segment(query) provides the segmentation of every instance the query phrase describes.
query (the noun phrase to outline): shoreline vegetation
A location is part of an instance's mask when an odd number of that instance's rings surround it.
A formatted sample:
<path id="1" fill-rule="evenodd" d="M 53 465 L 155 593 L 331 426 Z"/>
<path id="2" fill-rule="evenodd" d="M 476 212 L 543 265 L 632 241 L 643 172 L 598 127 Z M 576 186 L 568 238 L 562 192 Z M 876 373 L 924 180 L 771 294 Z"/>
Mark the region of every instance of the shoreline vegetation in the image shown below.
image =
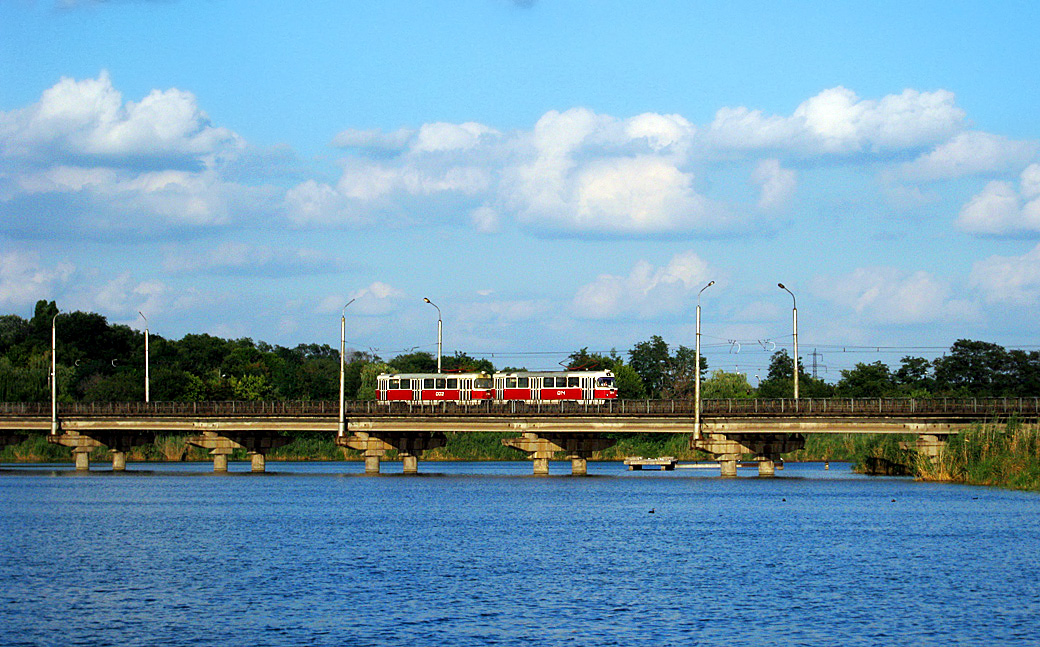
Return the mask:
<path id="1" fill-rule="evenodd" d="M 808 434 L 804 449 L 784 455 L 785 462 L 850 462 L 856 472 L 875 475 L 912 476 L 920 480 L 990 486 L 1021 490 L 1040 491 L 1040 425 L 1011 421 L 1005 424 L 978 425 L 967 432 L 951 437 L 944 451 L 936 458 L 922 457 L 913 450 L 915 437 L 910 435 Z M 511 434 L 481 433 L 449 433 L 445 447 L 424 452 L 421 461 L 525 461 L 525 454 L 500 443 Z M 617 445 L 592 455 L 593 461 L 620 461 L 629 456 L 673 456 L 682 461 L 711 461 L 711 455 L 688 448 L 688 435 L 664 435 L 619 435 Z M 334 439 L 314 434 L 301 434 L 286 445 L 266 454 L 269 461 L 361 461 L 360 452 L 336 446 Z M 207 450 L 189 445 L 185 436 L 157 436 L 154 443 L 132 448 L 126 456 L 128 462 L 208 462 L 212 459 Z M 72 463 L 68 448 L 49 443 L 45 434 L 31 434 L 24 442 L 0 448 L 0 463 Z M 106 448 L 97 448 L 91 455 L 91 462 L 102 463 L 111 459 Z M 229 456 L 232 461 L 248 461 L 248 454 L 242 449 Z M 397 452 L 389 451 L 384 460 L 396 460 Z"/>

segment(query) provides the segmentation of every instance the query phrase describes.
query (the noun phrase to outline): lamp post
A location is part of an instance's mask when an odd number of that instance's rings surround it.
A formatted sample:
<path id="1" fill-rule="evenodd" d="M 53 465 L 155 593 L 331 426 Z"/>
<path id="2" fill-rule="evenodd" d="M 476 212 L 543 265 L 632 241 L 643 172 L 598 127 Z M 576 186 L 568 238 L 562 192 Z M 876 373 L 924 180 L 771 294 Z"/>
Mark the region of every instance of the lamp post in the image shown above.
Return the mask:
<path id="1" fill-rule="evenodd" d="M 438 314 L 438 335 L 437 358 L 437 371 L 439 375 L 442 371 L 441 367 L 442 365 L 442 323 L 441 312 L 438 306 L 432 302 L 429 298 L 424 298 L 424 301 L 429 304 L 434 306 L 437 310 Z"/>
<path id="2" fill-rule="evenodd" d="M 356 300 L 352 299 L 342 308 L 341 319 L 340 368 L 339 377 L 339 416 L 337 436 L 341 437 L 345 436 L 345 342 L 345 309 Z"/>
<path id="3" fill-rule="evenodd" d="M 798 322 L 796 300 L 795 295 L 780 282 L 777 286 L 787 292 L 791 295 L 793 303 L 793 350 L 794 354 L 793 365 L 793 396 L 796 401 L 799 397 L 799 375 L 798 336 Z"/>
<path id="4" fill-rule="evenodd" d="M 56 317 L 62 313 L 58 312 L 53 316 L 52 320 L 51 359 L 52 357 L 51 368 L 51 435 L 58 436 L 58 427 L 56 397 L 57 390 L 56 381 Z"/>
<path id="5" fill-rule="evenodd" d="M 149 333 L 147 317 L 140 311 L 139 312 L 140 316 L 144 319 L 145 323 L 145 401 L 146 403 L 150 402 L 150 383 L 149 360 Z"/>
<path id="6" fill-rule="evenodd" d="M 701 323 L 701 313 L 700 298 L 702 292 L 716 283 L 712 280 L 699 291 L 696 309 L 695 359 L 695 403 L 694 439 L 700 439 L 701 435 L 700 423 L 701 413 L 701 397 L 700 393 L 701 373 L 700 353 Z"/>

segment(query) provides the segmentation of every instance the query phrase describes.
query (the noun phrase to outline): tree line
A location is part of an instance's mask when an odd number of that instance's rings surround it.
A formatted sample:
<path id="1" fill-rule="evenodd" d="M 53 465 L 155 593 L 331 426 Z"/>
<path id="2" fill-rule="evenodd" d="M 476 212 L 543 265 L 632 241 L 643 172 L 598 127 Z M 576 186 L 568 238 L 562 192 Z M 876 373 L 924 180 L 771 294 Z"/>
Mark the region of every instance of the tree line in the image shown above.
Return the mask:
<path id="1" fill-rule="evenodd" d="M 336 400 L 339 392 L 339 350 L 327 344 L 300 344 L 293 349 L 248 339 L 224 339 L 206 334 L 189 334 L 176 341 L 150 335 L 150 399 L 157 401 L 270 400 Z M 881 362 L 861 363 L 843 372 L 835 384 L 810 377 L 799 362 L 799 393 L 801 397 L 974 397 L 1035 396 L 1040 394 L 1040 351 L 1010 350 L 982 341 L 960 340 L 941 358 L 904 357 L 895 370 Z M 621 399 L 693 399 L 699 369 L 702 398 L 777 398 L 793 396 L 793 361 L 785 349 L 773 354 L 766 377 L 753 387 L 745 374 L 709 369 L 704 357 L 697 368 L 694 350 L 681 345 L 671 348 L 660 336 L 654 335 L 624 353 L 594 354 L 583 348 L 571 353 L 564 365 L 571 370 L 613 370 Z M 58 320 L 56 380 L 61 401 L 140 401 L 144 399 L 144 334 L 127 326 L 108 323 L 103 315 L 85 312 L 62 313 Z M 59 310 L 53 301 L 38 301 L 31 320 L 14 315 L 0 315 L 0 402 L 45 401 L 50 398 L 51 322 Z M 417 373 L 437 371 L 436 357 L 429 352 L 412 352 L 385 360 L 372 353 L 349 351 L 345 366 L 345 392 L 347 399 L 374 399 L 376 375 L 382 372 Z M 459 352 L 441 359 L 444 371 L 495 371 L 492 362 Z M 506 372 L 524 367 L 501 367 Z"/>

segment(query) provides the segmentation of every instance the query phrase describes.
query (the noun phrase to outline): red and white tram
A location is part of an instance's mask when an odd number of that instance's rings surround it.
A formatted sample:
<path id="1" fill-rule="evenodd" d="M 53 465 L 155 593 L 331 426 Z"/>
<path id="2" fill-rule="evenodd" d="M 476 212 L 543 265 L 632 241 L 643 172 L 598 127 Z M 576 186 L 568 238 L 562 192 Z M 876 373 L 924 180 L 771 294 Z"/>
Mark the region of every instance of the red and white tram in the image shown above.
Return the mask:
<path id="1" fill-rule="evenodd" d="M 598 402 L 608 399 L 617 399 L 617 392 L 614 377 L 611 371 L 596 371 L 523 372 L 505 373 L 494 374 L 496 400 L 507 401 L 563 401 Z"/>
<path id="2" fill-rule="evenodd" d="M 512 401 L 538 402 L 543 401 L 572 401 L 593 403 L 617 398 L 617 389 L 612 371 L 517 372 L 488 374 L 483 373 L 433 374 L 380 374 L 377 378 L 377 400 L 385 402 L 430 402 L 445 401 L 465 403 L 491 400 L 499 402 Z"/>
<path id="3" fill-rule="evenodd" d="M 441 401 L 464 402 L 490 400 L 494 398 L 493 377 L 486 373 L 459 373 L 457 374 L 380 374 L 377 378 L 377 397 L 378 401 L 428 402 Z"/>

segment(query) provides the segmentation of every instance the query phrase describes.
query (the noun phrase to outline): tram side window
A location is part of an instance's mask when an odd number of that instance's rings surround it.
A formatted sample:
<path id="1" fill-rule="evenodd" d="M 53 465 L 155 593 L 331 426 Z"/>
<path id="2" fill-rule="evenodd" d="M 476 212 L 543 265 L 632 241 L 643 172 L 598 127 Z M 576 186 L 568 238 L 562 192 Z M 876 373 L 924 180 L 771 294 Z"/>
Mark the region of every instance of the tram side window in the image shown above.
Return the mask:
<path id="1" fill-rule="evenodd" d="M 409 379 L 401 379 L 400 382 L 400 388 L 402 389 L 409 390 L 411 387 L 411 380 Z"/>
<path id="2" fill-rule="evenodd" d="M 506 388 L 517 388 L 517 377 L 506 377 Z"/>
<path id="3" fill-rule="evenodd" d="M 556 384 L 556 378 L 552 377 L 545 377 L 543 380 L 543 388 L 554 388 Z"/>
<path id="4" fill-rule="evenodd" d="M 530 377 L 519 377 L 518 380 L 518 388 L 529 388 L 530 384 Z"/>
<path id="5" fill-rule="evenodd" d="M 388 382 L 388 389 L 397 389 L 401 387 L 399 387 L 400 381 L 397 379 L 390 379 Z"/>
<path id="6" fill-rule="evenodd" d="M 435 388 L 435 381 L 431 378 L 427 378 L 422 381 L 424 389 L 431 389 Z"/>
<path id="7" fill-rule="evenodd" d="M 580 386 L 580 378 L 575 377 L 567 378 L 568 387 L 574 388 Z"/>
<path id="8" fill-rule="evenodd" d="M 458 389 L 459 383 L 459 378 L 447 378 L 447 389 Z"/>
<path id="9" fill-rule="evenodd" d="M 475 388 L 482 389 L 489 389 L 493 387 L 493 382 L 491 378 L 477 378 L 475 381 Z"/>
<path id="10" fill-rule="evenodd" d="M 435 381 L 435 388 L 440 389 L 444 389 L 446 384 L 446 380 L 443 378 L 437 378 Z"/>

